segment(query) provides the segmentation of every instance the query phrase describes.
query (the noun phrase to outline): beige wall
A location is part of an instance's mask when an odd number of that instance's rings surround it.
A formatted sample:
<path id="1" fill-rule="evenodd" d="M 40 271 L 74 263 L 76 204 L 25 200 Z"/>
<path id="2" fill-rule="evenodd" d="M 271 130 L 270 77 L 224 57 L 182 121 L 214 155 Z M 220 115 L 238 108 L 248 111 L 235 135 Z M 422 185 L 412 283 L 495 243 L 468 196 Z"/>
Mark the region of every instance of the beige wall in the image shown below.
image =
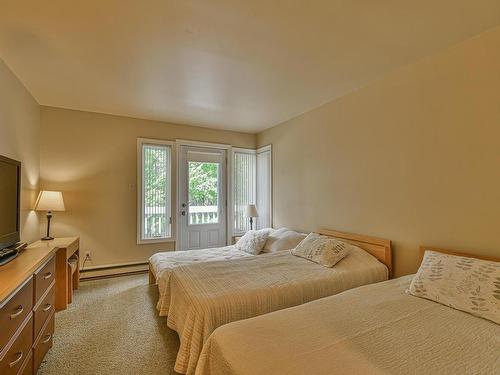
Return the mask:
<path id="1" fill-rule="evenodd" d="M 142 137 L 169 140 L 181 139 L 230 144 L 241 147 L 255 147 L 256 135 L 187 126 L 115 116 L 46 107 L 42 107 L 41 114 L 42 133 L 41 138 L 41 182 L 43 189 L 62 190 L 68 211 L 63 213 L 55 213 L 53 231 L 53 235 L 81 235 L 82 251 L 91 251 L 93 261 L 85 266 L 105 265 L 144 261 L 151 255 L 160 250 L 169 250 L 175 248 L 173 243 L 146 245 L 136 245 L 136 139 Z"/>
<path id="2" fill-rule="evenodd" d="M 371 85 L 259 134 L 258 145 L 273 143 L 274 181 L 274 225 L 311 230 L 321 226 L 394 239 L 396 275 L 412 273 L 418 266 L 417 256 L 419 243 L 500 256 L 500 27 L 463 42 L 444 52 L 392 73 Z"/>
<path id="3" fill-rule="evenodd" d="M 21 240 L 27 242 L 33 242 L 40 238 L 38 215 L 31 209 L 38 194 L 40 161 L 39 154 L 40 119 L 40 108 L 38 104 L 17 78 L 0 58 L 0 155 L 21 161 L 22 165 L 21 225 Z"/>

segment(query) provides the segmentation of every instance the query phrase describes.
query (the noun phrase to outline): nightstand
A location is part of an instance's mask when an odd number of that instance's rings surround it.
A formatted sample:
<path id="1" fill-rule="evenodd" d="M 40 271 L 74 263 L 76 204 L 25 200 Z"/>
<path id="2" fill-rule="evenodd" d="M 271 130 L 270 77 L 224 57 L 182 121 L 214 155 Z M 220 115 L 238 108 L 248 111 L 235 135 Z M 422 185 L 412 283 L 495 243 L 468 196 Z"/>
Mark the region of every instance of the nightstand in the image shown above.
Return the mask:
<path id="1" fill-rule="evenodd" d="M 235 244 L 240 240 L 242 236 L 234 236 L 233 239 L 234 244 Z"/>
<path id="2" fill-rule="evenodd" d="M 78 289 L 80 276 L 79 273 L 79 266 L 75 267 L 73 273 L 71 265 L 76 257 L 77 265 L 79 265 L 79 237 L 63 237 L 45 241 L 41 241 L 41 240 L 29 245 L 29 248 L 35 247 L 38 248 L 44 247 L 51 248 L 57 248 L 56 255 L 56 271 L 55 294 L 55 307 L 56 311 L 65 310 L 67 306 L 72 300 L 73 289 Z"/>

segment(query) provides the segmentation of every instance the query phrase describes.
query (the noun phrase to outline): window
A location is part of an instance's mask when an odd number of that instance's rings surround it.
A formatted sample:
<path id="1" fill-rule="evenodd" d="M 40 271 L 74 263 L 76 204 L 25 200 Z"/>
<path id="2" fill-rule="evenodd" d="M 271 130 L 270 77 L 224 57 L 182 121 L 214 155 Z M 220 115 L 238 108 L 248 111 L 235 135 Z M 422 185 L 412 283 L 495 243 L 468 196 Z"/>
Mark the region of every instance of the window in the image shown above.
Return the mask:
<path id="1" fill-rule="evenodd" d="M 138 243 L 161 242 L 171 238 L 171 229 L 172 223 L 171 216 L 171 142 L 142 139 L 138 139 Z"/>
<path id="2" fill-rule="evenodd" d="M 233 183 L 234 223 L 233 234 L 240 234 L 250 230 L 249 220 L 245 215 L 247 205 L 252 204 L 256 204 L 256 155 L 255 150 L 233 149 Z"/>
<path id="3" fill-rule="evenodd" d="M 233 202 L 233 226 L 232 230 L 234 235 L 242 234 L 251 229 L 250 228 L 249 218 L 245 215 L 247 205 L 252 204 L 256 205 L 259 217 L 254 220 L 254 229 L 268 227 L 272 227 L 272 189 L 271 182 L 272 178 L 271 161 L 271 146 L 266 146 L 257 150 L 253 150 L 233 148 L 232 196 Z"/>

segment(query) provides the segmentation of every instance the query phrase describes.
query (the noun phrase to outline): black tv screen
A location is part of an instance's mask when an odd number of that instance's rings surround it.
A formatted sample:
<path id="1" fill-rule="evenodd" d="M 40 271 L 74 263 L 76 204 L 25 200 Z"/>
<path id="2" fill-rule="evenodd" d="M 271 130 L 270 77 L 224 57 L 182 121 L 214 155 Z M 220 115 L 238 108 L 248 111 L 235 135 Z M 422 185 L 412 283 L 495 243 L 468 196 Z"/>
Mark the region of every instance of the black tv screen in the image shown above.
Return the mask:
<path id="1" fill-rule="evenodd" d="M 21 163 L 12 159 L 0 156 L 0 249 L 7 247 L 19 242 L 20 238 L 20 176 Z"/>

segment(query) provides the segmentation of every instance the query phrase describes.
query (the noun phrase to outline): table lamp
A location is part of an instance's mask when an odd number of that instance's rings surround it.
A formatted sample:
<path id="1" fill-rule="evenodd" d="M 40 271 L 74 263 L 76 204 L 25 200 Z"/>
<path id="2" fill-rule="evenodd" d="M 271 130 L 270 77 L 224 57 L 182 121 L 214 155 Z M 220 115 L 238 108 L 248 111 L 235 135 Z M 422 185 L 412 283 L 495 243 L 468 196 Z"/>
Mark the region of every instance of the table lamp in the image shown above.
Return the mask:
<path id="1" fill-rule="evenodd" d="M 35 205 L 35 211 L 46 211 L 47 221 L 47 231 L 46 236 L 41 239 L 44 240 L 51 240 L 54 238 L 50 236 L 50 224 L 52 216 L 52 211 L 65 211 L 65 207 L 63 197 L 61 192 L 55 191 L 40 191 L 40 192 Z"/>
<path id="2" fill-rule="evenodd" d="M 250 229 L 253 230 L 253 218 L 256 217 L 254 218 L 258 217 L 258 213 L 255 205 L 253 204 L 249 204 L 246 209 L 246 217 L 250 218 Z"/>

